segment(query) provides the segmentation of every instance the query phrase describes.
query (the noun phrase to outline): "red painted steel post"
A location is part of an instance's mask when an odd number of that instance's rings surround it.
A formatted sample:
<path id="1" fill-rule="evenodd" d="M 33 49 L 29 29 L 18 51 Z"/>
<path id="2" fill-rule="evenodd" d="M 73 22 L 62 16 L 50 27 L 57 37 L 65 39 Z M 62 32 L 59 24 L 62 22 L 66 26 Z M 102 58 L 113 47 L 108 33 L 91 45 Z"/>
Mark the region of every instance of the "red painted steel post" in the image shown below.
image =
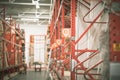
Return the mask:
<path id="1" fill-rule="evenodd" d="M 61 70 L 62 74 L 61 72 L 62 78 L 64 75 L 64 67 L 62 67 Z"/>
<path id="2" fill-rule="evenodd" d="M 14 67 L 15 65 L 15 57 L 16 53 L 15 55 L 16 49 L 16 47 L 13 43 L 12 46 L 12 56 L 11 63 Z M 15 31 L 12 32 L 11 30 L 12 38 L 12 42 L 15 43 L 16 43 L 16 36 Z M 16 22 L 14 20 L 12 24 L 11 24 L 13 29 L 13 26 L 15 30 L 16 26 Z"/>
<path id="3" fill-rule="evenodd" d="M 63 45 L 65 41 L 65 39 L 62 34 L 62 30 L 65 26 L 65 7 L 63 3 L 62 6 L 61 19 L 62 24 L 61 33 L 62 43 Z M 61 50 L 61 57 L 59 58 L 63 59 L 64 57 L 64 48 L 62 44 Z M 64 68 L 63 66 L 61 72 L 63 73 L 61 73 L 63 77 L 64 75 Z"/>
<path id="4" fill-rule="evenodd" d="M 56 0 L 55 3 L 55 9 L 54 7 L 55 11 L 55 16 L 54 14 L 55 18 L 55 22 L 56 20 L 58 15 L 57 6 L 57 1 L 59 0 Z"/>
<path id="5" fill-rule="evenodd" d="M 57 34 L 57 39 L 58 39 L 62 38 L 60 36 L 60 16 L 58 19 L 57 28 L 58 36 Z M 60 59 L 61 53 L 60 49 L 56 52 L 58 52 L 57 56 L 58 54 L 58 59 Z M 60 0 L 58 0 L 58 10 L 60 7 Z M 60 46 L 58 47 L 60 48 Z"/>
<path id="6" fill-rule="evenodd" d="M 76 19 L 75 21 L 76 13 L 76 0 L 71 0 L 71 13 L 70 11 L 71 15 L 71 21 L 70 19 L 71 23 L 71 38 L 73 43 L 75 43 L 75 28 L 76 24 L 75 26 L 76 21 L 75 23 Z M 72 60 L 74 55 L 75 57 L 75 45 L 73 44 L 71 44 L 71 69 L 72 67 L 73 69 L 74 65 L 72 65 Z M 72 68 L 71 70 L 71 80 L 75 80 L 75 74 Z"/>
<path id="7" fill-rule="evenodd" d="M 65 8 L 63 4 L 62 7 L 62 18 L 61 16 L 62 24 L 62 30 L 65 26 L 65 17 L 64 19 L 65 15 Z M 64 56 L 64 47 L 62 47 L 62 56 Z M 62 37 L 62 42 L 64 45 L 64 40 L 65 40 L 63 36 L 60 37 Z M 60 34 L 62 35 L 62 33 Z"/>
<path id="8" fill-rule="evenodd" d="M 58 18 L 58 22 L 57 26 L 58 28 L 57 27 L 58 31 L 58 39 L 60 39 L 60 17 Z M 58 0 L 58 10 L 60 7 L 60 0 Z"/>
<path id="9" fill-rule="evenodd" d="M 50 42 L 50 47 L 52 47 L 53 41 L 52 40 L 53 36 L 52 35 L 53 31 L 54 21 L 53 22 L 54 18 L 52 16 L 52 19 L 50 27 L 50 37 L 51 35 Z M 54 12 L 53 11 L 53 13 L 54 13 Z"/>
<path id="10" fill-rule="evenodd" d="M 12 35 L 11 31 L 12 29 L 10 27 L 10 40 L 12 43 Z M 9 52 L 12 53 L 11 51 L 12 49 L 12 44 L 9 44 L 9 48 L 7 49 L 10 49 Z M 10 25 L 12 25 L 12 16 L 9 17 L 11 17 L 10 20 Z M 10 60 L 11 61 L 9 58 L 9 62 L 10 66 L 11 64 Z M 9 55 L 11 59 L 11 54 L 9 54 Z"/>

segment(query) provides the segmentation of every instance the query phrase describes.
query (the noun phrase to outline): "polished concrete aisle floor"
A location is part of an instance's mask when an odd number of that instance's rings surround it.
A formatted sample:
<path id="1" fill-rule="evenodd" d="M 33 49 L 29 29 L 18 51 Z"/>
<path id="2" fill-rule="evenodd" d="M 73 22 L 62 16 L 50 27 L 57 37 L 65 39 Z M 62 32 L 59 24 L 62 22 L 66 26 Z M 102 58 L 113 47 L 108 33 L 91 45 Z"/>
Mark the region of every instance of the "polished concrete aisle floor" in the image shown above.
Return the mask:
<path id="1" fill-rule="evenodd" d="M 37 72 L 33 71 L 27 71 L 27 73 L 25 74 L 22 73 L 15 76 L 14 78 L 8 80 L 49 80 L 51 79 L 46 79 L 46 71 L 44 70 L 40 71 L 42 72 L 36 71 Z"/>

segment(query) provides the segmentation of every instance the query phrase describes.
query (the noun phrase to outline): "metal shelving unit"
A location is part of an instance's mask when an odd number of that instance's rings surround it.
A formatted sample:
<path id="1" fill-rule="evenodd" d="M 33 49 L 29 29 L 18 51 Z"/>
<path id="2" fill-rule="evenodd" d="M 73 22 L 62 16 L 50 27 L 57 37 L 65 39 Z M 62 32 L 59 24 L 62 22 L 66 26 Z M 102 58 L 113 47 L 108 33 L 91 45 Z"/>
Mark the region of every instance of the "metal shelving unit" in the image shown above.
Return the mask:
<path id="1" fill-rule="evenodd" d="M 0 71 L 0 79 L 3 80 L 4 80 L 5 76 L 8 75 L 10 79 L 11 74 L 16 72 L 20 72 L 22 68 L 26 69 L 25 62 L 24 58 L 25 59 L 24 53 L 25 49 L 25 41 L 24 43 L 25 39 L 24 34 L 25 34 L 24 30 L 19 29 L 19 26 L 17 26 L 16 21 L 11 19 L 6 21 L 5 18 L 5 8 L 3 8 L 3 10 L 2 9 L 0 19 L 1 23 L 1 26 L 0 26 L 2 30 L 0 31 L 2 31 L 0 36 L 1 38 L 0 37 L 1 41 L 0 39 L 1 48 L 2 47 L 0 52 L 1 56 L 0 55 L 1 59 L 1 63 L 2 63 Z"/>
<path id="2" fill-rule="evenodd" d="M 103 55 L 100 50 L 101 49 L 96 48 L 94 49 L 86 47 L 83 48 L 85 49 L 77 49 L 76 47 L 80 45 L 79 42 L 81 42 L 81 39 L 87 35 L 88 35 L 88 32 L 93 29 L 94 31 L 94 26 L 99 26 L 95 24 L 98 24 L 102 26 L 106 25 L 109 23 L 106 21 L 102 21 L 99 19 L 104 17 L 102 17 L 105 13 L 105 9 L 103 3 L 105 3 L 101 0 L 97 1 L 97 2 L 91 9 L 90 4 L 92 3 L 89 3 L 84 0 L 83 1 L 79 0 L 58 0 L 54 2 L 53 16 L 52 17 L 51 23 L 49 27 L 49 31 L 50 35 L 49 37 L 50 41 L 50 48 L 51 54 L 49 54 L 51 59 L 50 63 L 50 70 L 53 77 L 55 78 L 56 73 L 57 74 L 59 78 L 59 80 L 63 80 L 67 78 L 66 77 L 65 72 L 67 71 L 71 73 L 68 75 L 70 80 L 78 80 L 81 78 L 81 80 L 85 80 L 83 79 L 89 80 L 87 79 L 94 80 L 101 79 L 102 73 L 101 73 L 104 67 L 102 66 L 104 63 L 104 59 L 100 56 Z M 77 16 L 78 11 L 77 10 L 78 6 L 78 2 L 88 9 L 88 12 L 87 12 L 83 15 L 81 20 L 83 20 L 84 24 L 87 24 L 87 26 L 81 34 L 76 33 L 76 29 L 79 29 L 76 24 L 76 18 L 80 13 Z M 103 8 L 95 15 L 93 20 L 91 21 L 86 21 L 85 18 L 87 16 L 93 12 L 97 6 L 103 5 Z M 81 60 L 80 57 L 83 55 L 88 55 L 83 59 L 85 60 Z M 95 63 L 89 63 L 88 67 L 87 65 L 86 67 L 85 64 L 91 61 L 95 61 Z M 79 37 L 78 38 L 75 36 L 79 35 Z M 86 3 L 87 4 L 83 4 L 83 2 Z M 82 77 L 79 77 L 80 74 Z M 88 6 L 85 5 L 88 4 Z M 91 35 L 95 36 L 92 34 L 91 34 Z M 105 33 L 104 35 L 106 35 Z M 89 52 L 89 56 L 88 54 Z M 106 54 L 108 54 L 107 52 Z M 98 57 L 100 58 L 97 58 Z M 99 68 L 100 67 L 102 68 Z"/>

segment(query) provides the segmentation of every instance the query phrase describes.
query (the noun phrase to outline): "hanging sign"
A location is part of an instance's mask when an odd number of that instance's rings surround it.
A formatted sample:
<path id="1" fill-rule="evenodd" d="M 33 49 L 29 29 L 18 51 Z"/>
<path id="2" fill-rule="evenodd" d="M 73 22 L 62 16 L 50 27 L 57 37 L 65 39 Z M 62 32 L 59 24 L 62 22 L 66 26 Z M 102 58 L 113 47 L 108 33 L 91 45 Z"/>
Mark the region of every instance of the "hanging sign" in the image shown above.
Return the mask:
<path id="1" fill-rule="evenodd" d="M 62 40 L 61 39 L 57 39 L 56 41 L 57 45 L 61 45 L 62 44 Z"/>
<path id="2" fill-rule="evenodd" d="M 70 37 L 71 35 L 71 29 L 69 28 L 64 28 L 63 27 L 62 32 L 63 37 Z"/>
<path id="3" fill-rule="evenodd" d="M 53 49 L 57 47 L 58 47 L 57 43 L 53 43 L 51 47 Z"/>

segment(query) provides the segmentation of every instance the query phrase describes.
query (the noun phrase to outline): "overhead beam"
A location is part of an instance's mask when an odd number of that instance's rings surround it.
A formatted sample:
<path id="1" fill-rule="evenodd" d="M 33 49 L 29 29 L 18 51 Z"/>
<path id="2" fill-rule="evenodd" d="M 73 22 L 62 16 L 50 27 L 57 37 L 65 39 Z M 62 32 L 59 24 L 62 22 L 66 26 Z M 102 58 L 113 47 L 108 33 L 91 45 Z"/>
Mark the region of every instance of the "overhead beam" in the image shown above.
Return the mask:
<path id="1" fill-rule="evenodd" d="M 48 14 L 50 13 L 46 11 L 43 11 L 39 12 L 24 12 L 20 14 L 40 14 L 40 15 L 44 14 Z"/>
<path id="2" fill-rule="evenodd" d="M 0 2 L 0 6 L 1 4 L 5 4 L 8 5 L 6 4 L 17 5 L 34 5 L 36 4 L 30 3 L 21 3 L 13 2 L 15 3 L 5 2 Z M 51 6 L 52 4 L 39 3 L 38 5 L 41 6 Z"/>
<path id="3" fill-rule="evenodd" d="M 33 19 L 49 19 L 51 17 L 49 16 L 41 16 L 37 17 L 33 16 L 12 16 L 12 18 L 17 18 L 15 19 L 20 18 Z M 8 17 L 9 17 L 9 16 L 8 15 Z"/>
<path id="4" fill-rule="evenodd" d="M 22 20 L 16 19 L 17 22 L 30 22 L 34 23 L 45 24 L 45 25 L 49 24 L 49 21 L 47 20 L 43 21 L 39 21 L 27 20 Z"/>

